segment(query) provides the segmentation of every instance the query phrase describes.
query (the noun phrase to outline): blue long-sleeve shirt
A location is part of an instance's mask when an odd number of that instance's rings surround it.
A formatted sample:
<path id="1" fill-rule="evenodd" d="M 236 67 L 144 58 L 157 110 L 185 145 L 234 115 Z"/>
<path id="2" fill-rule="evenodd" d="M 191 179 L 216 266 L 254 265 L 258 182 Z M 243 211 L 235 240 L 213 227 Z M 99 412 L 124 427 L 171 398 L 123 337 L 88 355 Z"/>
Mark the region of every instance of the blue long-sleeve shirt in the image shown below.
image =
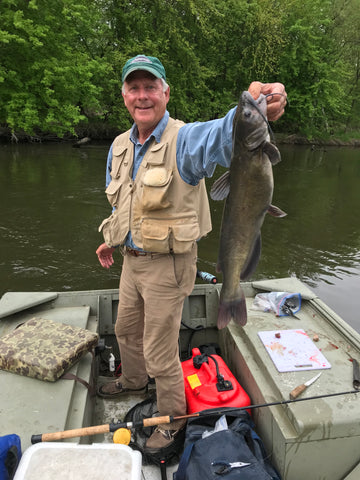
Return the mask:
<path id="1" fill-rule="evenodd" d="M 212 121 L 189 123 L 180 128 L 178 133 L 176 149 L 176 158 L 178 170 L 181 177 L 185 182 L 191 185 L 197 185 L 202 178 L 212 176 L 217 164 L 227 167 L 230 166 L 232 143 L 232 127 L 233 119 L 236 109 L 236 107 L 228 112 L 226 116 Z M 169 117 L 169 113 L 168 110 L 148 139 L 142 145 L 138 141 L 138 134 L 136 125 L 134 124 L 130 133 L 130 139 L 134 145 L 134 156 L 133 179 L 135 179 L 139 166 L 153 138 L 158 142 L 161 142 L 161 137 L 167 125 Z M 107 157 L 106 176 L 106 187 L 110 183 L 111 179 L 110 173 L 112 168 L 112 144 Z M 125 244 L 132 248 L 138 248 L 133 244 L 130 231 Z"/>

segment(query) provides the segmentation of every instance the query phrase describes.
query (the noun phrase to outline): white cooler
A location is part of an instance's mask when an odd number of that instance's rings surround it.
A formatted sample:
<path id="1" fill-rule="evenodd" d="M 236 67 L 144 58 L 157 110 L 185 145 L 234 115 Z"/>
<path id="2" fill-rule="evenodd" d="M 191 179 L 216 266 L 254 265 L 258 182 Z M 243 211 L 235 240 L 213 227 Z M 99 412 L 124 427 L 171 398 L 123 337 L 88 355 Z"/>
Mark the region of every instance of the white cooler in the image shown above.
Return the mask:
<path id="1" fill-rule="evenodd" d="M 45 442 L 32 445 L 24 452 L 15 475 L 14 480 L 94 480 L 141 480 L 141 467 L 142 461 L 140 452 L 132 450 L 128 445 L 106 443 L 102 444 L 81 445 L 73 443 L 51 442 Z"/>

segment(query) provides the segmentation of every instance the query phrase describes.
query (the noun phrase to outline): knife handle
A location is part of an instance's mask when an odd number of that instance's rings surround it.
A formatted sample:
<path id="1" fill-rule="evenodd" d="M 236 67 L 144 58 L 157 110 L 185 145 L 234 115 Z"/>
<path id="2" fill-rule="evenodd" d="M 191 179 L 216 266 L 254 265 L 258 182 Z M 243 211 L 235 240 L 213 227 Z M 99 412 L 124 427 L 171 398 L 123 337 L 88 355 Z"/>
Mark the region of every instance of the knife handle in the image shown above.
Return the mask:
<path id="1" fill-rule="evenodd" d="M 289 396 L 291 400 L 293 400 L 297 398 L 304 390 L 305 392 L 306 386 L 303 384 L 296 387 L 290 392 Z"/>
<path id="2" fill-rule="evenodd" d="M 358 361 L 356 359 L 352 359 L 353 365 L 353 385 L 354 389 L 359 390 L 360 390 L 360 369 Z"/>

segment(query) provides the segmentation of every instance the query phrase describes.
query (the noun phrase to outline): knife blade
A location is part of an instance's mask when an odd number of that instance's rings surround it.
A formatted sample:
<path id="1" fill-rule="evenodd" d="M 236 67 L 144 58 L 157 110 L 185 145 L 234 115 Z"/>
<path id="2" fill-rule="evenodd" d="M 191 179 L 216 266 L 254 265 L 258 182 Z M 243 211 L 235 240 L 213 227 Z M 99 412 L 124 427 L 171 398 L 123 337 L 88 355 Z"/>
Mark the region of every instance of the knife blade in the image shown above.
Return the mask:
<path id="1" fill-rule="evenodd" d="M 303 384 L 300 385 L 296 387 L 290 392 L 289 396 L 291 400 L 293 400 L 297 398 L 300 394 L 304 392 L 307 387 L 308 387 L 318 379 L 322 373 L 322 371 L 315 376 Z"/>

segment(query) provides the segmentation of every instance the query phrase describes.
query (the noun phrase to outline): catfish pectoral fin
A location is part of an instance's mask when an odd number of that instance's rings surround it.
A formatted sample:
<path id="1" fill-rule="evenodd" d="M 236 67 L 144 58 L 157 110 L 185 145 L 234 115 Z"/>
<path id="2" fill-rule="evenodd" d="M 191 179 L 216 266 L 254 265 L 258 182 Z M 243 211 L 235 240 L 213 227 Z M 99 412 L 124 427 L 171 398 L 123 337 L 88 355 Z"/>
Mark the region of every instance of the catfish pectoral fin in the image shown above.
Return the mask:
<path id="1" fill-rule="evenodd" d="M 211 189 L 210 194 L 211 199 L 214 200 L 218 201 L 223 200 L 227 197 L 230 191 L 230 171 L 228 170 L 215 181 Z"/>
<path id="2" fill-rule="evenodd" d="M 273 166 L 274 165 L 281 161 L 281 156 L 279 151 L 275 145 L 269 142 L 266 142 L 263 147 L 264 152 L 268 157 Z"/>
<path id="3" fill-rule="evenodd" d="M 218 329 L 223 329 L 231 320 L 243 327 L 247 322 L 247 317 L 246 302 L 244 297 L 237 299 L 230 302 L 220 301 L 218 313 L 217 325 Z"/>
<path id="4" fill-rule="evenodd" d="M 272 216 L 281 218 L 287 216 L 287 213 L 282 210 L 278 207 L 274 205 L 271 204 L 268 208 L 267 213 L 271 215 Z"/>

